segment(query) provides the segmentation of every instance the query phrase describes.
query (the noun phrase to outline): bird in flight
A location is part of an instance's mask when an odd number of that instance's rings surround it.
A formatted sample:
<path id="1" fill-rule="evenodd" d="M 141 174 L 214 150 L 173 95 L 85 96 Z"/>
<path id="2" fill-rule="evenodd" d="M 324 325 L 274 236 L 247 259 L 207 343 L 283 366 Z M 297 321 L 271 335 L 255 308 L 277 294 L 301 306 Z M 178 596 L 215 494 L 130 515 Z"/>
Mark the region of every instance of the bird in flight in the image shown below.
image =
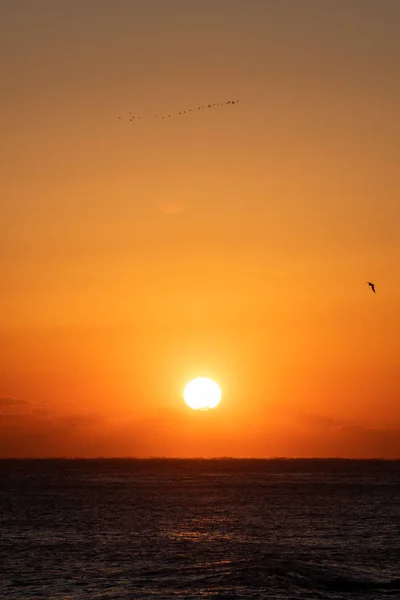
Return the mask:
<path id="1" fill-rule="evenodd" d="M 371 282 L 366 282 L 371 288 L 374 293 L 376 293 L 375 286 L 376 285 Z"/>

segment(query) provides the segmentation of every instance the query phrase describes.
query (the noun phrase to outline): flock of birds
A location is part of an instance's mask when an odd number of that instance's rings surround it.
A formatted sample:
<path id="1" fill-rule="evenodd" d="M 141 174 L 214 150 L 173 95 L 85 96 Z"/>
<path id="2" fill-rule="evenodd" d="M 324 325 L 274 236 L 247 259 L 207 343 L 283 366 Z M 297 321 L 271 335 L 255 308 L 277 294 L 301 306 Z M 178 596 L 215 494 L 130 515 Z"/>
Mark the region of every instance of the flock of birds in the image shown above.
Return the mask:
<path id="1" fill-rule="evenodd" d="M 239 103 L 239 100 L 229 100 L 222 102 L 218 103 L 214 103 L 199 105 L 193 108 L 189 108 L 185 110 L 182 110 L 176 113 L 172 113 L 167 115 L 156 115 L 152 118 L 163 120 L 186 115 L 186 114 L 193 113 L 200 110 L 216 108 L 222 107 L 233 106 Z M 142 119 L 142 117 L 129 112 L 129 114 L 126 118 L 131 122 Z M 372 293 L 376 293 L 375 287 L 374 283 L 368 281 L 367 284 L 371 289 Z M 123 116 L 118 116 L 119 120 L 123 120 Z"/>
<path id="2" fill-rule="evenodd" d="M 165 115 L 154 115 L 156 116 L 151 118 L 162 120 L 182 116 L 195 112 L 199 110 L 209 109 L 229 106 L 230 107 L 239 103 L 239 100 L 228 100 L 228 101 L 217 103 L 213 103 L 201 105 L 174 113 L 169 114 Z M 133 115 L 133 113 L 129 111 L 129 115 L 125 118 L 131 122 L 142 119 L 142 117 L 137 115 Z M 119 120 L 123 120 L 123 117 L 119 115 Z"/>

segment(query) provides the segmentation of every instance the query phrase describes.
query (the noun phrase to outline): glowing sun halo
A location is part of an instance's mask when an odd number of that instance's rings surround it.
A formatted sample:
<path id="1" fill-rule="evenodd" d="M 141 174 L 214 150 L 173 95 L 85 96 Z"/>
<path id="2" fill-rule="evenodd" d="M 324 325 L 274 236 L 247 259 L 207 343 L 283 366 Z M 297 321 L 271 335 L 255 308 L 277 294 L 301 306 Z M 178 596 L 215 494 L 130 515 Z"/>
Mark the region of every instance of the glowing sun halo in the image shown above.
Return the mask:
<path id="1" fill-rule="evenodd" d="M 218 384 L 210 378 L 203 377 L 199 377 L 192 380 L 185 386 L 184 393 L 184 400 L 189 407 L 195 410 L 206 410 L 215 408 L 219 404 L 221 397 L 221 390 Z"/>

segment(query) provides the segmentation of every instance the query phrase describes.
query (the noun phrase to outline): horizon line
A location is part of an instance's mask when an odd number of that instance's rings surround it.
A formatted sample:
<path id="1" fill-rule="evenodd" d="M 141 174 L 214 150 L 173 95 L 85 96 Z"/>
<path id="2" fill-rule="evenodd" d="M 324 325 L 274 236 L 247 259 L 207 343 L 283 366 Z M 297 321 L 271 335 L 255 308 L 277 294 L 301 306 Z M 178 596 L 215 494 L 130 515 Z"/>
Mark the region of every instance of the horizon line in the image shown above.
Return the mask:
<path id="1" fill-rule="evenodd" d="M 98 456 L 94 457 L 76 456 L 27 456 L 23 457 L 9 456 L 2 456 L 0 461 L 9 460 L 19 460 L 23 461 L 34 460 L 42 461 L 49 460 L 68 460 L 72 461 L 76 460 L 95 461 L 119 460 L 144 461 L 247 461 L 312 461 L 399 461 L 400 457 L 386 457 L 382 456 L 360 457 L 348 457 L 344 456 L 330 457 L 292 457 L 288 456 L 256 457 L 243 457 L 219 456 L 211 457 L 195 456 L 191 457 L 157 456 L 148 456 L 144 457 L 130 456 Z"/>

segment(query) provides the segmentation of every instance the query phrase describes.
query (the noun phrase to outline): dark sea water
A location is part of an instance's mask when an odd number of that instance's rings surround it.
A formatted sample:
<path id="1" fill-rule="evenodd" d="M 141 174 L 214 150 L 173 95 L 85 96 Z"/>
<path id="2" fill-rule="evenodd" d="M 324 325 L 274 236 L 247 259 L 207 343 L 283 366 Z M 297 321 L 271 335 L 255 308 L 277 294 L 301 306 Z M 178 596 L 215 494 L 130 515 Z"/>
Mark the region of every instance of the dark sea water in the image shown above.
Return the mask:
<path id="1" fill-rule="evenodd" d="M 10 600 L 45 598 L 66 600 L 101 599 L 178 599 L 207 598 L 279 599 L 400 598 L 400 461 L 255 460 L 59 460 L 19 461 L 5 460 L 0 462 L 1 477 L 0 508 L 0 598 Z"/>

